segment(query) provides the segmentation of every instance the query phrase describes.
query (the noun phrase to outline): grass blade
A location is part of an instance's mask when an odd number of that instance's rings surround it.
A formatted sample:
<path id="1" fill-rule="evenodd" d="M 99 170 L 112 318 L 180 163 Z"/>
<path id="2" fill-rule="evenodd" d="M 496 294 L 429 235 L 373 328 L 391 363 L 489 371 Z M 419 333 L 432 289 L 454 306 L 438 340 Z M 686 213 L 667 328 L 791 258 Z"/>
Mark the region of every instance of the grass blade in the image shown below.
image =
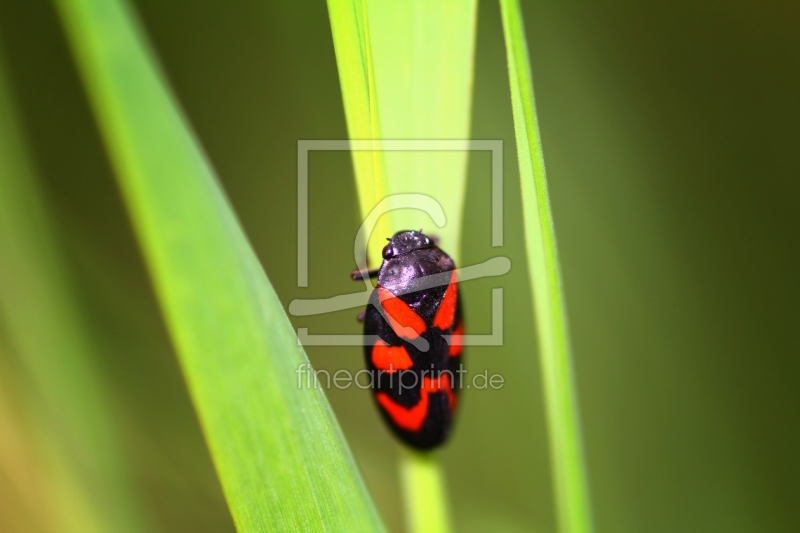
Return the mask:
<path id="1" fill-rule="evenodd" d="M 375 140 L 381 138 L 376 101 L 375 81 L 373 68 L 366 0 L 328 0 L 328 7 L 347 124 L 350 139 L 361 140 Z M 372 151 L 351 151 L 361 212 L 364 219 L 390 192 L 385 170 L 384 154 L 376 149 Z M 367 254 L 371 264 L 377 264 L 381 259 L 380 252 L 385 243 L 384 237 L 391 235 L 395 226 L 389 221 L 396 213 L 388 213 L 378 219 L 373 235 L 368 237 Z"/>
<path id="2" fill-rule="evenodd" d="M 476 1 L 454 2 L 435 0 L 424 2 L 377 2 L 369 0 L 329 0 L 328 6 L 350 139 L 429 140 L 467 139 L 469 134 L 472 87 Z M 401 209 L 386 214 L 370 240 L 369 255 L 374 262 L 379 261 L 383 238 L 398 230 L 423 228 L 440 236 L 443 247 L 458 259 L 467 157 L 467 151 L 439 151 L 426 149 L 423 143 L 418 150 L 368 152 L 353 151 L 355 175 L 363 219 L 384 197 L 404 193 L 421 193 L 435 199 L 443 208 L 448 223 L 438 228 L 425 213 L 415 209 Z"/>
<path id="3" fill-rule="evenodd" d="M 468 139 L 470 121 L 476 1 L 452 2 L 440 0 L 425 2 L 378 2 L 366 0 L 329 0 L 328 5 L 350 139 L 388 139 L 397 140 Z M 386 214 L 370 239 L 368 249 L 373 266 L 379 262 L 384 238 L 401 229 L 423 229 L 440 237 L 442 246 L 458 261 L 468 152 L 425 150 L 425 143 L 419 143 L 415 150 L 352 153 L 362 216 L 365 220 L 375 206 L 387 196 L 408 193 L 424 194 L 436 200 L 444 211 L 446 223 L 441 227 L 431 222 L 431 217 L 418 209 L 399 209 Z M 404 451 L 400 456 L 409 527 L 416 532 L 447 532 L 450 524 L 442 472 L 435 455 Z"/>
<path id="4" fill-rule="evenodd" d="M 418 533 L 445 533 L 451 530 L 451 523 L 443 470 L 436 455 L 429 453 L 421 453 L 411 450 L 401 450 L 401 475 L 404 491 L 404 497 L 406 504 L 406 518 L 410 531 Z"/>
<path id="5" fill-rule="evenodd" d="M 62 0 L 57 3 L 139 239 L 234 521 L 239 531 L 382 531 L 382 526 L 325 397 L 319 388 L 301 387 L 298 381 L 307 359 L 275 293 L 247 241 L 209 165 L 161 77 L 133 16 L 124 2 L 111 0 Z"/>
<path id="6" fill-rule="evenodd" d="M 533 87 L 521 10 L 516 0 L 500 0 L 508 63 L 513 113 L 518 153 L 526 244 L 540 354 L 552 460 L 552 470 L 559 526 L 562 533 L 584 533 L 592 531 L 592 523 L 585 461 L 583 456 L 576 390 L 573 374 L 565 310 L 552 216 L 548 194 L 543 155 L 534 101 Z"/>
<path id="7" fill-rule="evenodd" d="M 20 450 L 35 457 L 41 468 L 30 466 L 24 477 L 41 479 L 20 479 L 24 484 L 38 483 L 47 504 L 37 506 L 35 519 L 46 531 L 119 532 L 149 531 L 127 470 L 120 440 L 101 371 L 96 367 L 90 331 L 83 320 L 81 306 L 72 290 L 66 263 L 58 244 L 59 238 L 48 216 L 47 208 L 36 182 L 37 176 L 26 147 L 0 56 L 0 251 L 0 319 L 11 350 L 24 368 L 16 385 L 25 402 L 24 418 L 31 421 L 30 437 L 35 449 Z M 13 478 L 7 469 L 3 477 Z"/>
<path id="8" fill-rule="evenodd" d="M 477 1 L 430 0 L 425 2 L 391 2 L 367 1 L 372 61 L 374 65 L 375 104 L 380 121 L 380 138 L 411 140 L 464 139 L 469 138 Z M 397 230 L 424 228 L 440 237 L 442 246 L 458 260 L 468 151 L 428 151 L 422 143 L 422 151 L 385 151 L 386 172 L 389 194 L 420 193 L 435 199 L 443 208 L 447 221 L 444 227 L 436 228 L 427 214 L 415 209 L 402 209 L 393 214 Z"/>

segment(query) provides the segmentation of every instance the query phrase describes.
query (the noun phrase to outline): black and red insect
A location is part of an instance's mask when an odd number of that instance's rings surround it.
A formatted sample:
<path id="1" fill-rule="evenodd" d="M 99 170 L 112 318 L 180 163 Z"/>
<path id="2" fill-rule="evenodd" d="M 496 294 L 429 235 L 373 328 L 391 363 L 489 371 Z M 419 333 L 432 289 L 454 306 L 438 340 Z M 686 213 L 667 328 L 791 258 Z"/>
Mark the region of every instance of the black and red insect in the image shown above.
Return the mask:
<path id="1" fill-rule="evenodd" d="M 379 269 L 365 272 L 355 271 L 352 279 L 359 280 L 366 276 L 378 278 L 378 283 L 371 295 L 364 317 L 365 355 L 367 368 L 371 371 L 374 398 L 384 418 L 398 437 L 411 446 L 421 449 L 430 449 L 445 442 L 450 433 L 457 405 L 461 378 L 463 371 L 461 363 L 463 325 L 461 300 L 457 283 L 454 261 L 438 247 L 435 241 L 420 231 L 403 231 L 395 234 L 383 250 L 383 262 Z"/>

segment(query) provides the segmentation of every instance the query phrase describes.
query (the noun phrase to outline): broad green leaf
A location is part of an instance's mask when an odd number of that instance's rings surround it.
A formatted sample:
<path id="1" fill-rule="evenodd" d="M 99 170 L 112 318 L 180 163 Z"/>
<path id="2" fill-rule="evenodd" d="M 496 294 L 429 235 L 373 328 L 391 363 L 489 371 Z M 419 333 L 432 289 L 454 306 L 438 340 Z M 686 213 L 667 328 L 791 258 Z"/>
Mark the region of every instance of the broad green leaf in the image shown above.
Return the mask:
<path id="1" fill-rule="evenodd" d="M 531 72 L 521 10 L 516 0 L 500 0 L 508 62 L 512 104 L 519 164 L 527 256 L 532 289 L 550 442 L 552 471 L 559 526 L 562 533 L 586 533 L 592 531 L 592 523 L 585 461 L 583 454 L 576 389 L 572 366 L 568 333 L 553 221 L 548 194 L 543 155 L 536 113 Z"/>
<path id="2" fill-rule="evenodd" d="M 379 263 L 383 238 L 403 229 L 421 229 L 440 237 L 442 247 L 458 261 L 468 151 L 464 148 L 443 150 L 430 140 L 468 140 L 470 123 L 476 2 L 439 0 L 420 2 L 387 2 L 371 0 L 329 0 L 328 4 L 349 136 L 355 140 L 390 141 L 399 150 L 389 150 L 389 143 L 373 143 L 373 151 L 353 151 L 353 158 L 361 211 L 364 220 L 388 196 L 392 210 L 382 217 L 369 241 L 368 251 L 374 267 Z M 435 456 L 409 452 L 400 454 L 409 526 L 415 532 L 442 532 L 450 530 L 443 476 Z M 439 204 L 445 219 L 421 210 L 426 204 L 418 199 L 399 201 L 397 195 L 410 193 L 429 197 Z"/>
<path id="3" fill-rule="evenodd" d="M 352 140 L 373 141 L 381 138 L 376 102 L 375 85 L 366 2 L 362 0 L 328 0 L 328 7 L 349 136 Z M 374 150 L 352 150 L 352 156 L 361 213 L 364 220 L 389 193 L 383 152 L 374 144 Z M 377 220 L 374 233 L 368 236 L 367 256 L 374 266 L 381 258 L 380 252 L 385 242 L 383 238 L 391 235 L 395 230 L 391 220 L 395 213 L 388 213 Z"/>
<path id="4" fill-rule="evenodd" d="M 407 2 L 389 2 L 367 0 L 374 81 L 380 138 L 392 140 L 464 140 L 469 139 L 477 1 L 472 0 L 463 1 L 439 0 Z M 439 229 L 428 215 L 417 209 L 402 209 L 393 214 L 396 230 L 421 228 L 440 237 L 442 247 L 457 259 L 460 255 L 459 250 L 468 153 L 466 149 L 440 150 L 432 143 L 421 142 L 416 149 L 384 152 L 389 194 L 418 193 L 430 196 L 443 207 L 447 223 Z"/>
<path id="5" fill-rule="evenodd" d="M 44 501 L 34 517 L 42 529 L 55 532 L 126 532 L 149 531 L 127 472 L 114 412 L 100 371 L 96 366 L 91 332 L 82 318 L 82 309 L 73 291 L 57 233 L 48 217 L 47 207 L 37 184 L 36 171 L 29 155 L 0 57 L 0 318 L 9 348 L 3 351 L 15 355 L 24 371 L 19 374 L 23 385 L 17 388 L 25 407 L 19 418 L 31 421 L 29 448 L 16 451 L 28 454 L 38 465 L 25 473 L 29 479 L 18 479 L 22 484 L 38 483 Z M 2 425 L 4 446 L 11 446 L 13 428 Z M 10 480 L 12 472 L 4 469 L 4 477 Z M 11 369 L 2 369 L 5 378 Z"/>
<path id="6" fill-rule="evenodd" d="M 470 122 L 476 1 L 385 2 L 372 0 L 329 0 L 328 4 L 349 135 L 353 140 L 419 141 L 468 139 Z M 385 225 L 378 226 L 370 241 L 370 258 L 377 263 L 382 239 L 401 229 L 423 229 L 440 237 L 443 248 L 458 258 L 468 151 L 437 149 L 434 143 L 418 142 L 404 145 L 398 150 L 388 150 L 376 144 L 376 151 L 353 151 L 353 160 L 363 219 L 386 197 L 403 193 L 414 193 L 428 195 L 441 205 L 447 222 L 441 228 L 423 210 L 404 208 L 391 212 Z"/>
<path id="7" fill-rule="evenodd" d="M 139 240 L 228 504 L 238 531 L 379 531 L 383 529 L 331 410 L 321 390 L 300 383 L 307 360 L 281 304 L 245 236 L 211 168 L 162 77 L 130 10 L 121 0 L 60 0 L 57 4 Z"/>

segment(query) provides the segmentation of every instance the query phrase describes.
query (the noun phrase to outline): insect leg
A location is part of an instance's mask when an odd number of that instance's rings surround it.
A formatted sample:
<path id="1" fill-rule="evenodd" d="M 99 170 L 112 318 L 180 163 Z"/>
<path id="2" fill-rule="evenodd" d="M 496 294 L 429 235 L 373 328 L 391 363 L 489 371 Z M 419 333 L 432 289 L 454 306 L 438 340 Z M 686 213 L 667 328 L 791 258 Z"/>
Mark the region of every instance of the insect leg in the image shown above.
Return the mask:
<path id="1" fill-rule="evenodd" d="M 363 271 L 356 269 L 351 274 L 352 280 L 357 281 L 364 279 L 364 274 L 368 278 L 374 278 L 378 276 L 380 269 L 375 269 L 371 270 Z"/>

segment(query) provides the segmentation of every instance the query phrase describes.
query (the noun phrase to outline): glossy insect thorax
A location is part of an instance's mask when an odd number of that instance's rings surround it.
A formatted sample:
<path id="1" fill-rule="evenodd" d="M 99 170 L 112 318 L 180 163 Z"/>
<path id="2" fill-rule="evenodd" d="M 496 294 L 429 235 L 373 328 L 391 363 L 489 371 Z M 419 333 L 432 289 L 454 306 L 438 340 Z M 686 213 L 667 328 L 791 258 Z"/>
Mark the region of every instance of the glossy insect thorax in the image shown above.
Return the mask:
<path id="1" fill-rule="evenodd" d="M 408 444 L 417 448 L 428 449 L 442 444 L 450 433 L 462 378 L 460 337 L 463 332 L 461 304 L 453 260 L 428 237 L 420 232 L 405 231 L 396 233 L 384 250 L 384 261 L 377 272 L 378 284 L 372 294 L 365 314 L 364 331 L 366 337 L 365 354 L 367 368 L 371 371 L 374 397 L 384 418 L 396 434 Z"/>

